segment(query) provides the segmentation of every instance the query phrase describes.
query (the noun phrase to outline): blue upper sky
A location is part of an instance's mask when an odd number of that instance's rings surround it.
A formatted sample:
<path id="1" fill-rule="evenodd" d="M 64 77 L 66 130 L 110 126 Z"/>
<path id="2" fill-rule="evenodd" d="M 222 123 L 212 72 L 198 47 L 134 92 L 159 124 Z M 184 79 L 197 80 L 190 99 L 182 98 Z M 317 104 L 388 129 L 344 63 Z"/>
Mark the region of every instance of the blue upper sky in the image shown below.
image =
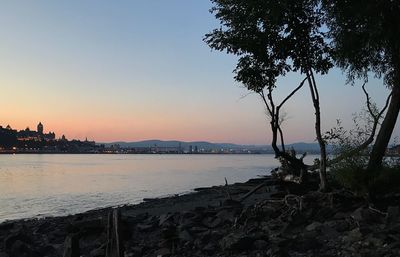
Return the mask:
<path id="1" fill-rule="evenodd" d="M 0 6 L 0 74 L 1 96 L 0 125 L 10 125 L 19 129 L 35 125 L 41 120 L 45 125 L 45 130 L 54 130 L 59 137 L 63 132 L 69 138 L 90 138 L 99 141 L 154 139 L 203 140 L 252 144 L 265 144 L 270 142 L 270 135 L 262 104 L 255 94 L 241 98 L 248 92 L 234 81 L 232 71 L 235 67 L 236 57 L 210 50 L 202 40 L 204 34 L 219 26 L 218 22 L 209 11 L 211 3 L 205 0 L 133 1 L 46 1 L 33 1 L 1 1 Z M 333 70 L 330 74 L 318 79 L 320 89 L 324 130 L 328 130 L 340 118 L 349 127 L 352 114 L 363 108 L 364 100 L 360 86 L 345 85 L 345 76 L 339 70 Z M 284 127 L 288 142 L 303 141 L 313 142 L 313 113 L 308 90 L 304 88 L 286 105 L 287 118 Z M 277 96 L 281 98 L 299 83 L 301 75 L 291 74 L 278 82 Z M 377 104 L 382 105 L 388 92 L 379 80 L 371 79 L 368 87 Z"/>

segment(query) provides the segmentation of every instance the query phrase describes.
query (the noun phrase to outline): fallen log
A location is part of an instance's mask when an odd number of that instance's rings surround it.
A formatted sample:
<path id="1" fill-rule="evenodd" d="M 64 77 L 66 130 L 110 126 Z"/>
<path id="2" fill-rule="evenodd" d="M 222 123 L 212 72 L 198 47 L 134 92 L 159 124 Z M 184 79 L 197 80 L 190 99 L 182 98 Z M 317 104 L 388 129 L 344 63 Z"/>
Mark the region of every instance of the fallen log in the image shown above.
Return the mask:
<path id="1" fill-rule="evenodd" d="M 262 183 L 257 186 L 250 191 L 246 194 L 240 199 L 240 202 L 242 202 L 257 191 L 261 188 L 269 184 L 267 182 L 263 182 L 265 183 Z"/>

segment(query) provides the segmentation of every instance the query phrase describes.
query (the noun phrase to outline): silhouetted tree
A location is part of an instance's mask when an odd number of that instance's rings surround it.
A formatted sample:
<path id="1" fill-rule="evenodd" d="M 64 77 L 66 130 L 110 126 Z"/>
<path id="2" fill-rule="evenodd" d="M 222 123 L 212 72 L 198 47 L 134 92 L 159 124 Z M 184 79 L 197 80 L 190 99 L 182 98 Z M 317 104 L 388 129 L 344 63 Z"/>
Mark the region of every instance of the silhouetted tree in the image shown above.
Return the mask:
<path id="1" fill-rule="evenodd" d="M 349 81 L 353 81 L 358 78 L 368 80 L 368 74 L 372 72 L 379 78 L 384 78 L 384 82 L 391 91 L 391 99 L 385 116 L 378 133 L 370 155 L 368 166 L 368 170 L 376 170 L 381 167 L 383 158 L 397 120 L 400 108 L 400 1 L 386 0 L 334 0 L 336 1 L 323 0 L 323 4 L 327 14 L 327 22 L 335 51 L 334 56 L 337 65 L 348 72 L 348 77 Z"/>
<path id="2" fill-rule="evenodd" d="M 325 74 L 332 66 L 329 56 L 329 47 L 325 40 L 325 35 L 321 28 L 323 20 L 322 10 L 318 0 L 211 0 L 214 6 L 211 10 L 220 21 L 221 26 L 205 36 L 205 41 L 211 48 L 239 56 L 239 60 L 235 70 L 235 79 L 243 84 L 249 89 L 259 94 L 262 98 L 271 119 L 272 141 L 272 146 L 277 157 L 282 157 L 303 170 L 306 168 L 301 159 L 292 156 L 285 151 L 283 139 L 283 133 L 280 126 L 280 109 L 286 101 L 296 93 L 307 80 L 311 94 L 315 112 L 315 129 L 321 152 L 320 171 L 320 187 L 323 191 L 326 187 L 326 156 L 325 143 L 321 135 L 319 95 L 314 75 L 316 73 Z M 279 105 L 275 103 L 273 95 L 277 77 L 284 75 L 289 72 L 299 72 L 305 75 L 305 79 Z M 281 140 L 281 149 L 277 146 L 278 134 Z"/>

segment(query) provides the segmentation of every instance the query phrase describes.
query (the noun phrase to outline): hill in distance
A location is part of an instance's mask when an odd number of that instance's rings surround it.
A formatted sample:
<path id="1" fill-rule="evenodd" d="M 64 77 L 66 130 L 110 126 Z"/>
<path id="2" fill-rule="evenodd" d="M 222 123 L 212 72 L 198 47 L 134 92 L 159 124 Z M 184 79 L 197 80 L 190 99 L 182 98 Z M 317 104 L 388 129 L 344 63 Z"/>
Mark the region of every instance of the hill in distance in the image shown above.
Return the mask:
<path id="1" fill-rule="evenodd" d="M 109 146 L 114 145 L 118 145 L 123 148 L 131 148 L 154 147 L 179 147 L 179 144 L 183 149 L 187 149 L 191 146 L 200 149 L 210 150 L 215 149 L 243 149 L 260 150 L 268 152 L 273 152 L 271 145 L 243 145 L 228 143 L 215 143 L 204 141 L 192 141 L 188 142 L 175 140 L 170 140 L 166 141 L 160 140 L 143 140 L 145 141 L 128 142 L 120 141 L 108 143 L 104 143 L 104 145 Z M 319 151 L 319 145 L 316 143 L 310 143 L 298 142 L 300 143 L 287 144 L 286 147 L 288 149 L 293 148 L 297 151 L 301 152 L 318 153 Z M 331 149 L 328 147 L 328 151 Z"/>

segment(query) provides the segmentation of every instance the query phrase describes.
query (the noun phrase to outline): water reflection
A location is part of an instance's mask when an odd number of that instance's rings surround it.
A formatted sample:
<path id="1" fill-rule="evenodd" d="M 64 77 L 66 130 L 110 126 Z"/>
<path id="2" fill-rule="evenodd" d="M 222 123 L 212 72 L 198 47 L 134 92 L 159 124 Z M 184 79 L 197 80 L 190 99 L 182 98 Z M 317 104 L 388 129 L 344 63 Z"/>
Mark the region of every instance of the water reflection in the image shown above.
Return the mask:
<path id="1" fill-rule="evenodd" d="M 144 198 L 177 193 L 186 192 L 196 187 L 224 184 L 225 177 L 232 183 L 268 173 L 272 167 L 279 165 L 272 155 L 35 155 L 0 155 L 0 220 L 31 217 L 39 215 L 62 215 L 80 212 L 95 208 L 138 202 Z M 312 161 L 312 157 L 307 157 Z"/>

